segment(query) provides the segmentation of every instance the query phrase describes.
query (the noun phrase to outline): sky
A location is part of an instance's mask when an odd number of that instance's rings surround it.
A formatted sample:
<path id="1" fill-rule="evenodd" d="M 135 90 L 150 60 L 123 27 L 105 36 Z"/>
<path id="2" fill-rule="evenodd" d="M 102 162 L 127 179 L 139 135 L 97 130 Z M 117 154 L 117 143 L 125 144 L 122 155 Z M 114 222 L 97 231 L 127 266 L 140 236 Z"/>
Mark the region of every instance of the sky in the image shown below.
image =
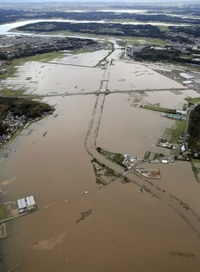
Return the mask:
<path id="1" fill-rule="evenodd" d="M 21 2 L 47 2 L 45 3 L 52 2 L 58 2 L 56 3 L 65 2 L 105 2 L 103 3 L 110 2 L 119 2 L 123 3 L 129 2 L 127 3 L 141 2 L 139 3 L 146 2 L 161 2 L 159 3 L 166 2 L 189 2 L 189 0 L 6 0 L 0 0 L 0 4 L 1 2 L 3 3 L 16 2 L 20 3 Z M 197 1 L 195 1 L 195 2 L 199 2 Z M 200 2 L 200 0 L 199 1 Z"/>
<path id="2" fill-rule="evenodd" d="M 178 4 L 185 3 L 199 3 L 200 5 L 200 0 L 0 0 L 0 4 L 3 3 L 7 4 L 12 3 L 54 3 L 77 3 L 90 3 L 94 2 L 105 3 L 122 3 L 120 4 L 127 3 L 150 3 L 161 3 L 159 4 L 166 3 Z"/>

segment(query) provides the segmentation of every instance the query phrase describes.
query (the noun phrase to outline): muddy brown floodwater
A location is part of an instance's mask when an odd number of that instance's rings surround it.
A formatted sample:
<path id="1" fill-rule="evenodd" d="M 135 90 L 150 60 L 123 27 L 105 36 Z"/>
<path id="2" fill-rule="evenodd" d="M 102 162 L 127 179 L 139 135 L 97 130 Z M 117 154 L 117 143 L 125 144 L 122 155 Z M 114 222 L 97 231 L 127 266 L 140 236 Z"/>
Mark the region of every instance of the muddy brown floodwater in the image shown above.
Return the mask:
<path id="1" fill-rule="evenodd" d="M 7 147 L 10 151 L 7 157 L 2 157 L 0 164 L 1 182 L 3 182 L 4 193 L 3 197 L 5 201 L 13 201 L 26 195 L 34 195 L 37 201 L 38 207 L 37 211 L 7 223 L 8 237 L 2 241 L 6 267 L 5 271 L 13 271 L 14 266 L 18 272 L 56 272 L 103 272 L 142 272 L 146 271 L 151 272 L 159 271 L 166 272 L 197 272 L 200 268 L 200 238 L 176 210 L 176 206 L 160 193 L 158 198 L 146 192 L 138 193 L 139 188 L 134 182 L 123 184 L 117 179 L 109 185 L 99 188 L 96 184 L 96 180 L 89 152 L 93 152 L 95 144 L 115 152 L 127 153 L 131 155 L 143 156 L 146 150 L 159 151 L 155 145 L 157 140 L 166 127 L 170 127 L 173 121 L 160 117 L 159 113 L 131 107 L 128 94 L 111 94 L 106 96 L 102 94 L 98 97 L 94 94 L 89 95 L 57 96 L 48 97 L 43 100 L 55 105 L 57 117 L 49 116 L 29 126 L 12 142 Z M 189 163 L 180 162 L 174 164 L 158 166 L 161 170 L 161 180 L 152 181 L 154 191 L 158 187 L 186 202 L 199 215 L 200 209 L 199 187 L 195 180 Z M 52 71 L 45 70 L 43 78 L 42 70 L 40 75 L 43 87 L 49 76 L 55 87 L 58 83 L 67 88 L 65 73 L 69 71 L 69 66 L 62 66 L 50 64 L 56 76 L 52 78 Z M 102 85 L 102 78 L 108 83 L 110 73 L 116 73 L 116 66 L 111 64 L 106 72 L 97 67 L 92 74 L 98 77 L 91 80 L 90 89 L 102 91 L 106 87 L 106 83 Z M 81 68 L 78 75 L 71 76 L 70 81 L 71 86 L 79 85 L 81 91 L 81 84 L 88 68 Z M 168 89 L 181 88 L 179 84 L 166 79 Z M 44 90 L 40 87 L 34 91 L 47 94 L 49 82 Z M 21 76 L 20 80 L 25 86 L 29 84 Z M 164 84 L 162 75 L 160 84 L 154 83 L 162 88 Z M 156 75 L 148 68 L 148 77 Z M 141 87 L 146 91 L 148 84 L 143 82 Z M 120 78 L 116 79 L 112 88 L 116 90 L 116 85 Z M 127 64 L 126 69 L 133 66 L 124 62 L 122 68 Z M 118 55 L 115 51 L 109 60 Z M 101 127 L 95 127 L 95 119 Z M 63 75 L 64 83 L 60 82 Z M 93 135 L 99 136 L 92 140 Z M 135 174 L 130 173 L 130 179 Z M 147 68 L 140 66 L 140 70 Z M 8 84 L 14 84 L 12 80 Z"/>

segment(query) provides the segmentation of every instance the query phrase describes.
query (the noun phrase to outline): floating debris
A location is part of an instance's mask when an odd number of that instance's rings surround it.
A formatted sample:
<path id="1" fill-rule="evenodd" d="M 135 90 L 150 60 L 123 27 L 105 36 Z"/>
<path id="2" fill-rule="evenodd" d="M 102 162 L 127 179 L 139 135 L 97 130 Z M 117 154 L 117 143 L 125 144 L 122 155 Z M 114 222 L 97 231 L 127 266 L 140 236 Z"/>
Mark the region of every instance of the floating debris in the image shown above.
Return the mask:
<path id="1" fill-rule="evenodd" d="M 179 252 L 174 251 L 170 251 L 170 255 L 175 256 L 183 257 L 186 258 L 195 257 L 195 254 L 191 253 L 193 254 L 189 253 Z"/>
<path id="2" fill-rule="evenodd" d="M 44 135 L 43 133 L 43 137 L 45 137 L 47 135 L 48 131 L 45 131 Z"/>
<path id="3" fill-rule="evenodd" d="M 75 222 L 78 223 L 86 218 L 91 215 L 92 211 L 92 209 L 89 210 L 84 212 L 81 212 L 81 217 Z"/>
<path id="4" fill-rule="evenodd" d="M 159 139 L 156 144 L 157 146 L 165 148 L 172 149 L 173 148 L 173 144 L 168 142 L 167 140 Z"/>
<path id="5" fill-rule="evenodd" d="M 139 194 L 143 193 L 143 189 L 142 188 L 138 188 L 140 189 L 136 192 Z"/>

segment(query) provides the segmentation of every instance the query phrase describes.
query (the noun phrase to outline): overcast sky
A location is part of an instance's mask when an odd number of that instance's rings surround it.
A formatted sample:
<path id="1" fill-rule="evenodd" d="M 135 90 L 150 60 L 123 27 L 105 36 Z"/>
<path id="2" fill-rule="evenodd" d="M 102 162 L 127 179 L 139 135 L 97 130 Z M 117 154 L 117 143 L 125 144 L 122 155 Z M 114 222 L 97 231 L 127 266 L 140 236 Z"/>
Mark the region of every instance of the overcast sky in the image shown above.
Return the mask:
<path id="1" fill-rule="evenodd" d="M 189 4 L 196 3 L 200 3 L 200 0 L 0 0 L 0 4 L 19 3 L 42 3 L 53 3 L 53 2 L 58 4 L 65 3 L 90 3 L 94 2 L 98 3 L 106 3 L 104 4 L 111 3 L 125 4 L 138 3 L 136 4 L 154 3 L 163 4 L 161 3 L 174 4 L 181 4 L 185 3 Z"/>
<path id="2" fill-rule="evenodd" d="M 105 2 L 103 3 L 112 2 L 130 3 L 139 2 L 139 3 L 146 2 L 161 2 L 159 3 L 166 2 L 174 2 L 172 3 L 181 2 L 193 2 L 192 0 L 188 1 L 190 0 L 106 0 L 108 1 L 104 0 L 0 0 L 0 3 L 16 2 L 20 3 L 21 2 L 53 2 L 57 3 L 66 2 Z M 194 2 L 198 2 L 197 0 Z M 200 0 L 199 1 L 200 3 Z"/>

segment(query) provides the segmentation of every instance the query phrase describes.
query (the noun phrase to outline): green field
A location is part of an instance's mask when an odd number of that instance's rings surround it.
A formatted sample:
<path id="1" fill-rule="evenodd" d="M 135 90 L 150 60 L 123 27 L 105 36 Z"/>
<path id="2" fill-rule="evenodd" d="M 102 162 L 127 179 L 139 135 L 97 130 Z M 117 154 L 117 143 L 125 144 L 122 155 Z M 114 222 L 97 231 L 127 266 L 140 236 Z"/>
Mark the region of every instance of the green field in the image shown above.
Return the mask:
<path id="1" fill-rule="evenodd" d="M 194 104 L 200 103 L 200 97 L 195 97 L 197 98 L 188 98 L 184 99 L 189 102 L 187 103 Z"/>
<path id="2" fill-rule="evenodd" d="M 167 128 L 165 131 L 165 133 L 171 137 L 170 142 L 174 144 L 178 143 L 179 141 L 179 137 L 182 137 L 184 135 L 186 128 L 187 122 L 183 120 L 177 120 L 175 124 L 171 128 Z"/>
<path id="3" fill-rule="evenodd" d="M 23 90 L 18 90 L 6 89 L 2 89 L 4 90 L 0 90 L 0 95 L 3 96 L 9 97 L 10 96 L 21 96 L 25 93 L 24 92 Z"/>

